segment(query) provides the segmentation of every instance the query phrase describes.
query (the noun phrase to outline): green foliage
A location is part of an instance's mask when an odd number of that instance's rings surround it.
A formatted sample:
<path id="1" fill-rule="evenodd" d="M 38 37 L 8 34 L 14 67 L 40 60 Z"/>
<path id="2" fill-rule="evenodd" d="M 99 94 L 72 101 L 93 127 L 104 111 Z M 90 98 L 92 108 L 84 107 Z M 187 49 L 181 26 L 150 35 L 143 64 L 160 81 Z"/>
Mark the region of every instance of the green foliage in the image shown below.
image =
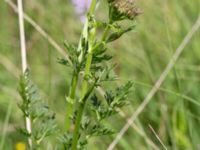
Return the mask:
<path id="1" fill-rule="evenodd" d="M 19 105 L 20 108 L 23 113 L 24 116 L 29 118 L 31 122 L 31 126 L 32 130 L 30 134 L 25 127 L 21 129 L 20 128 L 21 133 L 32 140 L 33 144 L 33 149 L 35 149 L 39 148 L 42 141 L 47 137 L 51 135 L 56 133 L 57 127 L 56 123 L 55 122 L 55 114 L 51 111 L 50 110 L 47 104 L 46 105 L 44 101 L 42 101 L 40 96 L 39 95 L 37 88 L 33 83 L 30 78 L 30 74 L 29 70 L 26 70 L 24 74 L 21 77 L 19 87 L 19 93 L 22 99 L 22 101 Z"/>
<path id="2" fill-rule="evenodd" d="M 105 95 L 104 95 L 106 103 L 106 104 L 102 102 L 102 101 L 98 99 L 96 95 L 95 95 L 91 97 L 92 105 L 92 109 L 95 113 L 96 114 L 96 118 L 98 121 L 102 121 L 104 119 L 108 118 L 113 115 L 117 113 L 117 110 L 123 107 L 128 104 L 128 102 L 127 98 L 128 94 L 131 90 L 132 86 L 132 84 L 133 83 L 129 82 L 123 86 L 116 88 L 116 90 L 114 91 L 106 91 Z"/>
<path id="3" fill-rule="evenodd" d="M 68 133 L 63 134 L 60 138 L 59 136 L 59 140 L 61 144 L 58 146 L 57 147 L 58 150 L 61 149 L 66 150 L 70 149 L 72 141 L 72 136 L 73 138 L 72 134 Z"/>
<path id="4" fill-rule="evenodd" d="M 113 24 L 112 29 L 116 32 L 111 33 L 107 39 L 106 40 L 107 43 L 112 42 L 118 39 L 124 34 L 135 29 L 135 25 L 131 26 L 126 29 L 124 29 L 120 26 L 117 24 L 114 26 Z"/>
<path id="5" fill-rule="evenodd" d="M 77 44 L 64 43 L 65 48 L 67 49 L 68 59 L 62 58 L 57 59 L 59 63 L 72 69 L 72 73 L 70 89 L 66 98 L 67 103 L 66 124 L 66 128 L 65 132 L 60 134 L 58 143 L 56 143 L 56 149 L 73 150 L 84 149 L 92 137 L 109 135 L 114 133 L 114 131 L 107 127 L 104 121 L 118 112 L 118 110 L 128 104 L 127 97 L 133 84 L 129 82 L 113 91 L 105 91 L 104 100 L 102 101 L 97 97 L 94 89 L 103 87 L 105 82 L 115 81 L 116 77 L 112 75 L 113 69 L 116 65 L 110 65 L 110 61 L 113 57 L 107 54 L 108 49 L 106 45 L 116 40 L 126 33 L 135 29 L 135 25 L 132 25 L 126 28 L 119 24 L 119 22 L 128 19 L 132 21 L 139 14 L 135 7 L 131 1 L 126 1 L 125 3 L 117 1 L 108 1 L 108 7 L 109 11 L 108 18 L 109 21 L 105 23 L 99 20 L 95 16 L 95 9 L 97 4 L 97 0 L 92 0 L 91 4 L 79 43 Z M 51 135 L 55 135 L 58 134 L 57 126 L 55 122 L 55 114 L 50 110 L 48 105 L 43 101 L 39 95 L 38 90 L 31 80 L 29 70 L 26 70 L 24 74 L 21 76 L 19 88 L 19 93 L 22 99 L 22 101 L 19 106 L 24 116 L 25 122 L 25 126 L 30 123 L 30 129 L 24 128 L 18 129 L 28 140 L 30 149 L 43 149 L 42 143 L 46 141 L 45 139 Z M 100 37 L 96 33 L 103 28 L 104 31 Z M 79 81 L 80 83 L 81 92 L 79 95 L 77 88 Z M 126 4 L 126 8 L 124 8 L 124 4 Z M 131 3 L 131 7 L 127 6 Z M 89 106 L 85 104 L 89 102 Z"/>
<path id="6" fill-rule="evenodd" d="M 177 0 L 175 1 L 137 1 L 144 11 L 144 13 L 139 19 L 139 25 L 135 34 L 124 34 L 120 39 L 108 45 L 105 54 L 113 56 L 110 62 L 118 64 L 114 67 L 106 61 L 102 61 L 105 66 L 101 67 L 95 66 L 91 66 L 91 72 L 95 73 L 97 67 L 101 70 L 111 69 L 108 74 L 112 81 L 117 80 L 113 74 L 117 74 L 121 78 L 117 82 L 118 85 L 133 79 L 135 90 L 131 97 L 130 106 L 123 109 L 124 115 L 127 117 L 132 115 L 150 90 L 171 58 L 172 54 L 179 45 L 197 19 L 199 12 L 199 0 L 188 1 L 186 0 Z M 199 149 L 200 132 L 199 128 L 200 124 L 199 115 L 199 83 L 200 35 L 198 30 L 194 35 L 177 62 L 173 70 L 169 74 L 164 83 L 136 121 L 136 126 L 144 132 L 146 136 L 144 137 L 131 127 L 116 146 L 116 149 L 123 149 L 127 150 L 138 149 L 154 149 L 148 142 L 148 137 L 159 149 L 163 149 L 162 146 L 146 125 L 151 124 L 155 131 L 168 149 L 195 150 Z M 8 150 L 15 149 L 15 145 L 19 142 L 24 142 L 24 138 L 17 133 L 14 127 L 19 127 L 22 122 L 21 113 L 15 103 L 20 100 L 15 91 L 18 84 L 18 73 L 21 67 L 20 62 L 19 42 L 18 20 L 16 15 L 10 6 L 4 1 L 0 1 L 0 20 L 3 20 L 0 25 L 0 132 L 0 142 L 3 150 Z M 26 22 L 25 26 L 28 52 L 28 61 L 34 80 L 39 88 L 41 93 L 47 97 L 50 106 L 57 114 L 56 120 L 59 126 L 63 126 L 65 110 L 65 104 L 69 104 L 65 100 L 65 94 L 68 98 L 71 77 L 70 62 L 67 63 L 68 68 L 65 68 L 55 63 L 55 59 L 63 56 L 57 51 L 57 47 L 52 46 L 33 26 Z M 50 1 L 43 0 L 39 1 L 32 1 L 29 3 L 25 3 L 25 13 L 31 18 L 48 33 L 48 35 L 60 45 L 60 41 L 64 38 L 70 43 L 77 48 L 77 41 L 82 25 L 74 11 L 70 1 Z M 101 1 L 95 16 L 98 39 L 101 40 L 101 33 L 109 26 L 109 31 L 105 39 L 103 44 L 96 40 L 100 45 L 105 45 L 109 35 L 117 31 L 107 20 L 107 1 Z M 96 137 L 88 140 L 87 149 L 96 150 L 104 150 L 113 139 L 115 135 Z M 110 118 L 101 121 L 106 125 L 117 131 L 126 123 L 126 119 L 120 116 L 115 115 Z M 89 113 L 88 109 L 92 103 L 91 98 L 95 93 L 100 102 L 106 106 L 107 104 L 100 94 L 94 90 L 87 102 L 82 121 L 86 117 L 96 117 L 93 111 Z M 61 146 L 56 139 L 56 134 L 44 140 L 41 144 L 44 149 L 54 149 L 55 143 Z M 78 86 L 76 90 L 75 97 L 70 101 L 77 102 L 81 96 L 81 85 L 84 73 L 82 70 L 78 80 Z M 115 93 L 115 87 L 108 81 L 102 86 L 102 88 Z M 133 24 L 126 19 L 125 23 L 119 21 L 116 23 L 124 29 Z M 14 104 L 6 125 L 6 113 L 10 103 Z M 184 107 L 176 104 L 181 102 L 184 104 Z M 176 90 L 178 81 L 180 90 Z M 70 116 L 75 116 L 76 111 Z M 74 128 L 72 124 L 71 133 Z M 92 120 L 92 124 L 97 120 Z M 5 141 L 2 147 L 3 140 Z"/>
<path id="7" fill-rule="evenodd" d="M 91 105 L 87 106 L 86 104 L 88 100 L 94 91 L 94 88 L 102 87 L 104 82 L 116 81 L 116 77 L 111 75 L 112 69 L 115 67 L 109 67 L 109 61 L 113 58 L 107 54 L 107 44 L 116 40 L 126 33 L 135 29 L 135 25 L 129 27 L 124 30 L 118 23 L 118 21 L 122 21 L 128 18 L 128 19 L 133 20 L 136 15 L 137 14 L 130 14 L 134 16 L 130 16 L 129 11 L 135 11 L 135 7 L 128 8 L 127 12 L 121 12 L 118 10 L 123 8 L 116 8 L 114 2 L 109 2 L 109 19 L 108 23 L 101 22 L 95 18 L 94 13 L 94 7 L 96 7 L 96 0 L 93 0 L 91 6 L 90 10 L 88 13 L 84 28 L 78 46 L 75 46 L 71 44 L 65 43 L 65 47 L 66 47 L 69 54 L 69 58 L 73 65 L 69 65 L 68 61 L 64 59 L 60 59 L 58 63 L 68 66 L 72 66 L 73 74 L 71 81 L 71 88 L 69 94 L 67 98 L 68 103 L 75 104 L 74 109 L 75 112 L 73 117 L 73 111 L 72 113 L 71 108 L 67 107 L 67 117 L 67 131 L 69 134 L 73 133 L 73 136 L 66 136 L 66 142 L 65 142 L 69 149 L 75 150 L 86 145 L 89 141 L 89 137 L 106 135 L 113 134 L 113 131 L 105 126 L 102 120 L 106 119 L 117 113 L 117 109 L 121 108 L 127 104 L 127 96 L 130 91 L 133 84 L 129 82 L 123 86 L 119 87 L 114 91 L 107 91 L 104 97 L 106 105 L 99 101 L 95 93 L 91 98 Z M 81 93 L 80 98 L 69 96 L 76 94 L 76 86 L 77 81 L 73 81 L 79 79 L 81 74 L 82 78 L 83 77 L 81 85 Z M 105 28 L 101 38 L 96 35 L 97 30 L 101 28 Z M 74 126 L 74 130 L 71 131 L 69 127 L 69 122 L 71 122 L 71 127 Z M 86 117 L 84 117 L 86 112 L 89 112 Z M 94 115 L 91 115 L 93 111 Z M 70 119 L 73 118 L 73 121 Z"/>

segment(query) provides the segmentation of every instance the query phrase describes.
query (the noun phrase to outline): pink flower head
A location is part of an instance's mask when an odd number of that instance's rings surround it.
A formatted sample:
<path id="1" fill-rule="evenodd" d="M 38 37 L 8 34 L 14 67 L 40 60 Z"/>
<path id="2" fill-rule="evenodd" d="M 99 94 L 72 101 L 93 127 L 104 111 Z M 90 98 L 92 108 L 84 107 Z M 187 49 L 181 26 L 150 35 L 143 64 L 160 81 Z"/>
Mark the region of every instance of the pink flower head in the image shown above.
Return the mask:
<path id="1" fill-rule="evenodd" d="M 85 15 L 88 10 L 90 6 L 91 0 L 72 0 L 73 5 L 74 3 L 76 13 L 79 15 L 81 21 L 84 22 L 85 20 Z"/>

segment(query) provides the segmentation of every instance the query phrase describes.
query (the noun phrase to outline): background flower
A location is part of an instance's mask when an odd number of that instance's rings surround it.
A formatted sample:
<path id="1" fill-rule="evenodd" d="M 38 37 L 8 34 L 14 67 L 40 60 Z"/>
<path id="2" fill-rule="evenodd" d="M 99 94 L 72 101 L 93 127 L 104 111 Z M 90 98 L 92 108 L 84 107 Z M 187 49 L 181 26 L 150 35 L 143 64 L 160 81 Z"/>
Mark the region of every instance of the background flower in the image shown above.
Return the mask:
<path id="1" fill-rule="evenodd" d="M 90 6 L 91 0 L 72 0 L 73 5 L 75 6 L 75 10 L 76 12 L 79 16 L 81 21 L 84 22 L 85 18 L 85 15 Z"/>

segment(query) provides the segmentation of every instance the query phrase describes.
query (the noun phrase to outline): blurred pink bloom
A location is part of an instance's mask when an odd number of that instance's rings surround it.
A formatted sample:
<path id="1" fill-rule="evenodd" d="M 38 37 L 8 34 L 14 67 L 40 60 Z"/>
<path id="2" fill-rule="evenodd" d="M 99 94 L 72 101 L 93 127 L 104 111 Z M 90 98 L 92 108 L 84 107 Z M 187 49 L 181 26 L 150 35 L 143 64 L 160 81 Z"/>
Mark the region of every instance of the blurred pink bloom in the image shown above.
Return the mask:
<path id="1" fill-rule="evenodd" d="M 85 17 L 86 13 L 88 10 L 90 6 L 91 0 L 72 0 L 73 5 L 74 4 L 76 12 L 79 16 L 81 21 L 84 22 L 85 21 Z"/>

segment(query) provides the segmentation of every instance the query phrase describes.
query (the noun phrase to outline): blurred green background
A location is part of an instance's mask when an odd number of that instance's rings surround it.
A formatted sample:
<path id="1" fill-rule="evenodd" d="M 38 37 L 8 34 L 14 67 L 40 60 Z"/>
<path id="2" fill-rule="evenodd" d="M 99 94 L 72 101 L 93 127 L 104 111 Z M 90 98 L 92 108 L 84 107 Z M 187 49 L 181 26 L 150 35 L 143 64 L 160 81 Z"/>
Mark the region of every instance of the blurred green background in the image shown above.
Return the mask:
<path id="1" fill-rule="evenodd" d="M 126 117 L 116 116 L 111 120 L 108 121 L 109 126 L 119 132 L 126 122 L 126 118 L 130 117 L 141 103 L 152 87 L 168 63 L 176 49 L 196 21 L 200 13 L 200 0 L 155 0 L 147 1 L 141 0 L 138 5 L 143 9 L 144 13 L 139 17 L 136 32 L 132 32 L 118 40 L 109 46 L 109 53 L 115 56 L 113 62 L 119 64 L 115 70 L 116 73 L 120 78 L 118 85 L 130 79 L 134 81 L 134 91 L 130 97 L 130 105 L 123 110 Z M 141 150 L 164 149 L 149 126 L 150 124 L 166 147 L 170 150 L 200 150 L 200 44 L 200 30 L 198 30 L 184 50 L 176 64 L 167 77 L 164 83 L 148 105 L 137 119 L 135 124 L 142 135 L 131 126 L 117 145 L 116 150 Z M 0 147 L 3 150 L 13 150 L 17 142 L 26 142 L 16 129 L 23 125 L 22 114 L 17 106 L 20 100 L 19 96 L 17 92 L 18 80 L 21 70 L 20 52 L 18 24 L 18 19 L 17 15 L 9 5 L 3 0 L 0 3 Z M 68 90 L 71 76 L 71 71 L 62 66 L 57 63 L 57 58 L 63 57 L 34 27 L 25 21 L 27 53 L 28 53 L 28 63 L 31 70 L 33 80 L 40 89 L 41 94 L 51 107 L 57 114 L 57 120 L 62 127 L 65 110 L 65 96 Z M 63 48 L 63 41 L 75 43 L 79 40 L 82 24 L 74 11 L 73 6 L 69 0 L 29 0 L 24 2 L 24 11 L 40 26 Z M 108 137 L 95 138 L 88 146 L 89 150 L 105 150 L 112 141 L 115 135 Z M 102 0 L 97 12 L 98 18 L 102 20 L 106 19 L 106 1 Z"/>

